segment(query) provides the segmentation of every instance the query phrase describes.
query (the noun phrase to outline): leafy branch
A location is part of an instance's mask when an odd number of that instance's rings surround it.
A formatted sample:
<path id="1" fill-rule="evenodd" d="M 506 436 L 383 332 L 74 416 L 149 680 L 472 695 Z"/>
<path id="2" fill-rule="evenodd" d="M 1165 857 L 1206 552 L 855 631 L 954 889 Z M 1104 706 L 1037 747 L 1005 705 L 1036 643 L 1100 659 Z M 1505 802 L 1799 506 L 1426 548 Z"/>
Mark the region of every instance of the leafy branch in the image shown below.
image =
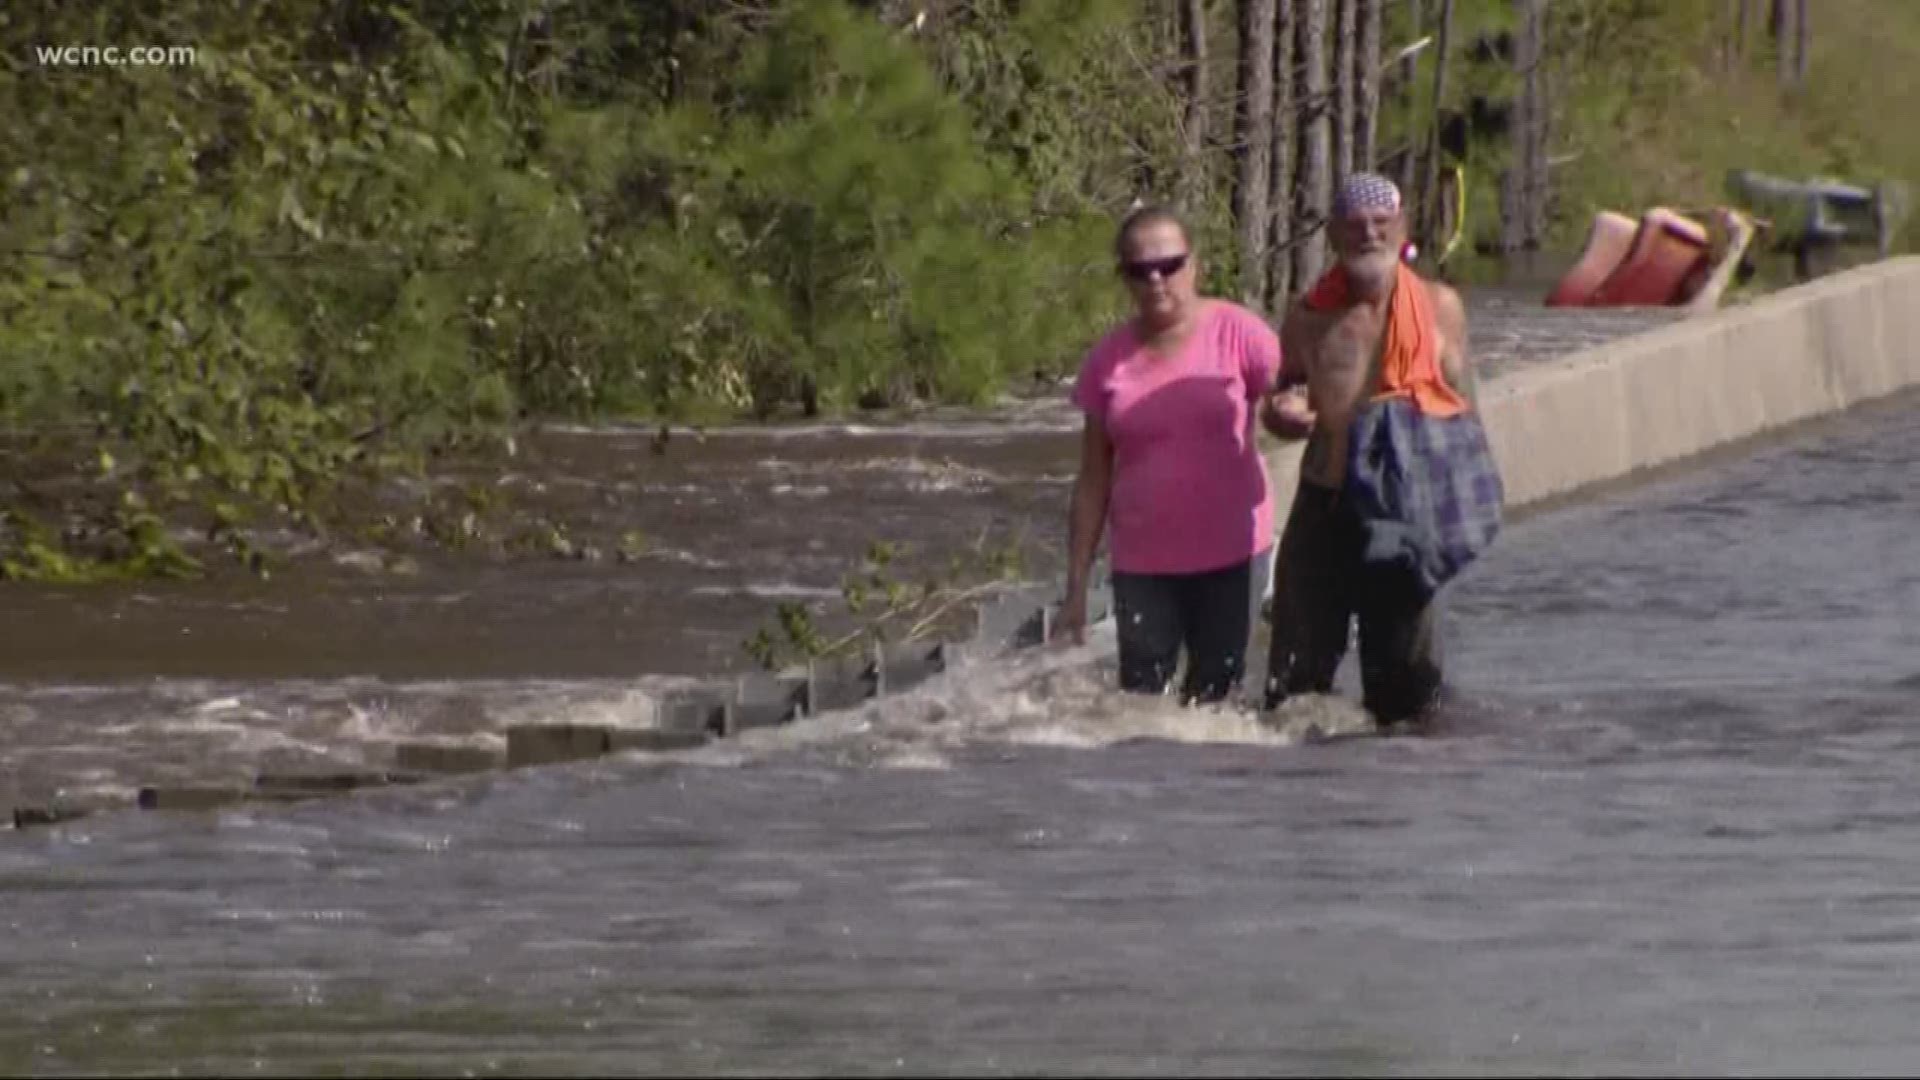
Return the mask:
<path id="1" fill-rule="evenodd" d="M 1018 537 L 994 543 L 984 533 L 969 548 L 950 557 L 942 570 L 912 584 L 895 569 L 908 549 L 898 542 L 878 541 L 870 544 L 858 568 L 842 577 L 840 614 L 855 621 L 854 628 L 829 637 L 807 604 L 796 601 L 779 602 L 771 619 L 742 642 L 742 649 L 768 670 L 778 670 L 793 663 L 852 655 L 873 644 L 901 643 L 925 639 L 949 619 L 1022 577 L 1024 562 Z"/>

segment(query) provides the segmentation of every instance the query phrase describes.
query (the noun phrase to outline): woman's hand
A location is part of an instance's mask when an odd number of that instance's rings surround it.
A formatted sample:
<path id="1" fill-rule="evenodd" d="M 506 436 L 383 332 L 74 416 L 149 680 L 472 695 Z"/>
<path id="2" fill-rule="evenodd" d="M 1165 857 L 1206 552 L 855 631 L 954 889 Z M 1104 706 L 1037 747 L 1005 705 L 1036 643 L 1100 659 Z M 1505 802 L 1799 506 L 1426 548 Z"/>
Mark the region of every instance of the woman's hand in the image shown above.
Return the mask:
<path id="1" fill-rule="evenodd" d="M 1051 643 L 1058 645 L 1070 643 L 1077 646 L 1085 644 L 1088 602 L 1085 588 L 1070 586 L 1052 623 Z"/>

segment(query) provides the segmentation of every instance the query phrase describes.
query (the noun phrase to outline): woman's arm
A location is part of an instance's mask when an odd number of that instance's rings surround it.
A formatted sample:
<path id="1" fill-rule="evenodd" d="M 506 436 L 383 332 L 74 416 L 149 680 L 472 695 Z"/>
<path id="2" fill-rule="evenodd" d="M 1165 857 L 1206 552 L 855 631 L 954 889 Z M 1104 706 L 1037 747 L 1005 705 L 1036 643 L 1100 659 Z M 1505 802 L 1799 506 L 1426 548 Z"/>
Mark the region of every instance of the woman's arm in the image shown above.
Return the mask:
<path id="1" fill-rule="evenodd" d="M 1066 592 L 1061 620 L 1061 630 L 1073 633 L 1077 640 L 1084 640 L 1088 582 L 1106 519 L 1110 499 L 1113 462 L 1112 444 L 1104 423 L 1099 417 L 1089 414 L 1086 419 L 1081 446 L 1081 458 L 1072 498 L 1069 525 L 1069 562 Z"/>

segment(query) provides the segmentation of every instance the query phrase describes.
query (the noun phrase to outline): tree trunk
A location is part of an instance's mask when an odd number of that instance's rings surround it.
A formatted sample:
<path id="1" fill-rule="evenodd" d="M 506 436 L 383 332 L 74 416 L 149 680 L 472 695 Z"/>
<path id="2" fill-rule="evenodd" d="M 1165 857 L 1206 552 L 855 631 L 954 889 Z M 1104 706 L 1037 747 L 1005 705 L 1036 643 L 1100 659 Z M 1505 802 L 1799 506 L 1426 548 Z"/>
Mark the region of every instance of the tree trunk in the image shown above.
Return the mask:
<path id="1" fill-rule="evenodd" d="M 1548 0 L 1531 0 L 1529 14 L 1532 21 L 1532 63 L 1525 86 L 1533 102 L 1530 112 L 1530 139 L 1528 147 L 1528 180 L 1526 210 L 1525 243 L 1528 250 L 1539 251 L 1545 244 L 1550 183 L 1547 158 L 1551 126 L 1551 101 L 1548 59 Z"/>
<path id="2" fill-rule="evenodd" d="M 1329 0 L 1298 0 L 1295 26 L 1299 76 L 1295 107 L 1300 141 L 1294 222 L 1294 254 L 1292 282 L 1297 290 L 1307 287 L 1317 278 L 1326 259 L 1326 225 L 1332 193 L 1331 126 L 1329 112 L 1327 34 Z"/>
<path id="3" fill-rule="evenodd" d="M 1510 150 L 1506 167 L 1499 175 L 1500 187 L 1500 231 L 1499 250 L 1508 256 L 1522 248 L 1522 225 L 1525 216 L 1524 207 L 1525 167 L 1529 125 L 1528 109 L 1531 103 L 1523 88 L 1514 100 L 1509 129 Z M 1516 36 L 1513 57 L 1515 69 L 1522 69 L 1526 55 L 1525 33 L 1523 28 Z M 1524 5 L 1527 0 L 1515 0 L 1516 4 Z"/>
<path id="4" fill-rule="evenodd" d="M 1405 198 L 1411 200 L 1415 197 L 1416 169 L 1419 158 L 1417 141 L 1413 136 L 1414 85 L 1418 66 L 1418 54 L 1410 54 L 1400 62 L 1399 86 L 1401 104 L 1400 115 L 1405 116 L 1408 146 L 1401 160 L 1399 184 Z M 1418 41 L 1423 31 L 1425 0 L 1408 0 L 1410 27 L 1409 42 Z"/>
<path id="5" fill-rule="evenodd" d="M 1273 236 L 1268 250 L 1267 309 L 1276 319 L 1282 317 L 1292 293 L 1295 190 L 1295 147 L 1298 125 L 1295 96 L 1295 0 L 1277 0 L 1274 23 L 1271 135 L 1272 153 L 1269 214 Z"/>
<path id="6" fill-rule="evenodd" d="M 1734 55 L 1737 61 L 1744 61 L 1748 54 L 1748 42 L 1752 25 L 1754 21 L 1754 6 L 1759 0 L 1732 0 L 1737 6 L 1734 34 Z"/>
<path id="7" fill-rule="evenodd" d="M 1336 12 L 1335 48 L 1332 72 L 1334 93 L 1333 136 L 1333 182 L 1337 184 L 1354 171 L 1356 120 L 1356 85 L 1354 76 L 1356 65 L 1356 0 L 1333 0 Z"/>
<path id="8" fill-rule="evenodd" d="M 1440 145 L 1440 111 L 1445 98 L 1455 0 L 1441 0 L 1432 99 L 1424 172 L 1420 193 L 1420 233 L 1422 246 L 1434 249 L 1433 254 L 1438 257 L 1441 237 L 1427 235 L 1437 224 Z"/>
<path id="9" fill-rule="evenodd" d="M 1713 61 L 1723 75 L 1734 68 L 1734 61 L 1740 60 L 1740 6 L 1746 0 L 1721 0 L 1712 16 L 1716 39 L 1713 45 Z"/>
<path id="10" fill-rule="evenodd" d="M 1181 175 L 1180 203 L 1187 210 L 1196 209 L 1205 195 L 1206 104 L 1209 92 L 1206 14 L 1203 0 L 1180 0 L 1184 78 L 1186 98 L 1183 125 L 1185 160 Z"/>
<path id="11" fill-rule="evenodd" d="M 1770 23 L 1775 49 L 1777 83 L 1783 91 L 1791 88 L 1793 71 L 1793 0 L 1773 0 L 1771 7 Z"/>
<path id="12" fill-rule="evenodd" d="M 1544 123 L 1541 74 L 1543 50 L 1543 0 L 1514 0 L 1517 28 L 1513 61 L 1517 80 L 1521 88 L 1516 101 L 1511 129 L 1509 166 L 1503 178 L 1501 248 L 1506 253 L 1538 249 L 1543 216 L 1538 205 L 1543 196 L 1545 165 L 1543 131 Z"/>
<path id="13" fill-rule="evenodd" d="M 1258 307 L 1265 298 L 1266 245 L 1272 208 L 1271 155 L 1274 132 L 1273 114 L 1275 0 L 1239 0 L 1240 29 L 1238 106 L 1236 112 L 1237 173 L 1233 202 L 1233 213 L 1239 249 L 1239 281 L 1242 300 L 1249 306 Z"/>
<path id="14" fill-rule="evenodd" d="M 1808 51 L 1810 31 L 1809 24 L 1809 0 L 1795 0 L 1794 22 L 1795 34 L 1794 63 L 1794 81 L 1797 88 L 1805 86 L 1808 70 Z"/>
<path id="15" fill-rule="evenodd" d="M 1356 161 L 1359 168 L 1370 171 L 1378 165 L 1377 137 L 1380 100 L 1380 71 L 1382 40 L 1382 0 L 1357 0 L 1359 7 L 1358 21 L 1359 35 L 1356 63 L 1357 69 L 1358 114 L 1356 121 Z"/>

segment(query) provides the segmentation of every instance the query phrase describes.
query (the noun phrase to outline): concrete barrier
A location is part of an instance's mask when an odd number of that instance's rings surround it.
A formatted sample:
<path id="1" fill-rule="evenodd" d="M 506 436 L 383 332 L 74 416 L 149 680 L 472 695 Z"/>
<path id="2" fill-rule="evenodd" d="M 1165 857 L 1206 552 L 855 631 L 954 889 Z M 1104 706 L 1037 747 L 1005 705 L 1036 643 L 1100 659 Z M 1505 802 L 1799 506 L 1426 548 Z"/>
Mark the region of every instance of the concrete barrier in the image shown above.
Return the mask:
<path id="1" fill-rule="evenodd" d="M 711 734 L 704 730 L 679 730 L 667 728 L 611 728 L 608 735 L 608 753 L 619 753 L 631 751 L 650 752 L 670 752 L 697 749 L 710 741 Z"/>
<path id="2" fill-rule="evenodd" d="M 950 650 L 945 642 L 922 642 L 888 645 L 880 650 L 878 660 L 878 693 L 882 695 L 901 693 L 910 690 L 948 668 Z"/>
<path id="3" fill-rule="evenodd" d="M 18 830 L 61 824 L 85 817 L 93 812 L 91 808 L 55 806 L 32 806 L 28 807 L 16 807 L 13 812 L 13 827 Z"/>
<path id="4" fill-rule="evenodd" d="M 262 799 L 293 800 L 345 793 L 357 790 L 420 782 L 426 778 L 423 773 L 401 770 L 377 770 L 360 772 L 292 773 L 262 773 L 255 777 L 254 796 Z"/>
<path id="5" fill-rule="evenodd" d="M 1515 373 L 1483 391 L 1483 410 L 1489 438 L 1506 480 L 1509 504 L 1518 507 L 1624 478 L 1920 384 L 1920 318 L 1920 258 L 1905 258 L 1845 272 L 1738 307 L 1713 313 Z"/>
<path id="6" fill-rule="evenodd" d="M 1482 412 L 1513 510 L 1553 502 L 1920 384 L 1920 258 L 1908 257 L 1849 270 L 1737 307 L 1713 311 L 1551 359 L 1502 357 L 1481 391 Z M 668 692 L 655 700 L 650 729 L 573 724 L 519 725 L 507 731 L 508 753 L 426 743 L 400 744 L 395 767 L 404 774 L 445 773 L 563 763 L 617 752 L 682 750 L 758 728 L 791 723 L 822 711 L 858 706 L 878 696 L 909 691 L 941 671 L 1039 645 L 1046 639 L 1061 588 L 1058 582 L 1017 588 L 980 606 L 973 631 L 962 640 L 891 644 L 853 662 L 820 663 L 777 675 L 755 675 Z M 400 781 L 391 774 L 264 780 L 255 790 L 175 787 L 143 788 L 137 804 L 146 809 L 209 810 L 269 794 L 303 796 Z M 1279 527 L 1283 524 L 1297 484 L 1302 445 L 1268 442 L 1266 452 Z M 81 811 L 17 808 L 15 828 L 57 824 Z M 1104 572 L 1091 587 L 1089 622 L 1111 618 L 1111 594 Z"/>
<path id="7" fill-rule="evenodd" d="M 810 679 L 803 673 L 772 676 L 754 674 L 742 677 L 734 684 L 732 696 L 727 702 L 723 734 L 730 737 L 745 731 L 781 725 L 795 721 L 806 715 L 807 701 L 811 688 Z"/>
<path id="8" fill-rule="evenodd" d="M 507 764 L 510 769 L 580 760 L 599 756 L 611 750 L 609 730 L 606 726 L 563 723 L 514 725 L 507 730 Z"/>
<path id="9" fill-rule="evenodd" d="M 137 806 L 144 810 L 179 811 L 205 811 L 240 805 L 249 801 L 252 793 L 249 789 L 239 787 L 191 786 L 156 786 L 141 788 L 136 797 Z"/>
<path id="10" fill-rule="evenodd" d="M 422 773 L 452 774 L 485 771 L 498 768 L 505 764 L 504 755 L 488 747 L 432 742 L 407 742 L 398 744 L 394 749 L 395 764 L 398 769 L 409 772 Z"/>
<path id="11" fill-rule="evenodd" d="M 663 730 L 701 733 L 714 737 L 725 736 L 730 696 L 723 687 L 703 686 L 673 691 L 657 699 L 655 709 L 656 725 Z"/>
<path id="12" fill-rule="evenodd" d="M 870 654 L 862 657 L 813 660 L 808 664 L 805 706 L 807 715 L 855 707 L 878 694 L 880 674 L 876 659 Z"/>

